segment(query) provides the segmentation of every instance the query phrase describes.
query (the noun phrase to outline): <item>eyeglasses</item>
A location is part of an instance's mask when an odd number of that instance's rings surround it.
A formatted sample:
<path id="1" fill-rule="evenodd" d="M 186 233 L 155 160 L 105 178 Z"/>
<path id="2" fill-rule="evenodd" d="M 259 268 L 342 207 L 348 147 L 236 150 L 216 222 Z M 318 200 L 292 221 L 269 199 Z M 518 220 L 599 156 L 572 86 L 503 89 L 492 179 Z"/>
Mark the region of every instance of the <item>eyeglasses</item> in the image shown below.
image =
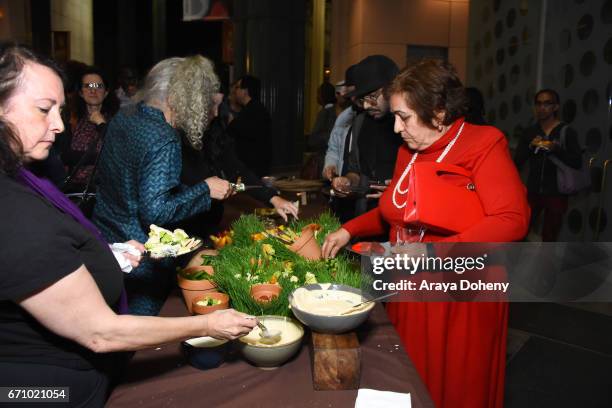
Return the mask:
<path id="1" fill-rule="evenodd" d="M 83 83 L 82 86 L 83 89 L 88 89 L 86 88 L 93 89 L 105 89 L 105 84 L 103 83 L 98 83 L 92 82 L 90 83 Z"/>
<path id="2" fill-rule="evenodd" d="M 383 90 L 381 88 L 374 92 L 357 99 L 357 103 L 358 103 L 363 106 L 366 102 L 371 105 L 378 105 L 378 99 L 382 94 Z"/>

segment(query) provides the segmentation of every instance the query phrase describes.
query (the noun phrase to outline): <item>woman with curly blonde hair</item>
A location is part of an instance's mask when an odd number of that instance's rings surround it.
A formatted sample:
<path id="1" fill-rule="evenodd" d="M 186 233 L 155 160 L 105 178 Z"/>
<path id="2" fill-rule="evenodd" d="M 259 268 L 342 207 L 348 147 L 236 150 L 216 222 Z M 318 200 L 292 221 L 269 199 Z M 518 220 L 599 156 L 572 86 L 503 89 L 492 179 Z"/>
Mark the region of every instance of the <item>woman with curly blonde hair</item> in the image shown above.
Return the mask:
<path id="1" fill-rule="evenodd" d="M 119 237 L 129 237 L 140 242 L 146 242 L 150 224 L 166 226 L 210 209 L 212 199 L 222 200 L 233 194 L 229 182 L 217 177 L 209 177 L 189 187 L 180 183 L 181 165 L 181 144 L 179 130 L 183 130 L 193 148 L 202 149 L 202 135 L 218 109 L 213 99 L 219 88 L 219 81 L 209 60 L 199 55 L 183 58 L 168 58 L 155 65 L 147 75 L 142 90 L 135 96 L 138 103 L 121 111 L 108 125 L 105 146 L 101 154 L 98 172 L 99 185 L 93 220 L 110 242 L 118 242 Z M 157 315 L 173 283 L 173 262 L 159 262 L 143 261 L 140 266 L 125 277 L 130 313 L 142 315 Z"/>

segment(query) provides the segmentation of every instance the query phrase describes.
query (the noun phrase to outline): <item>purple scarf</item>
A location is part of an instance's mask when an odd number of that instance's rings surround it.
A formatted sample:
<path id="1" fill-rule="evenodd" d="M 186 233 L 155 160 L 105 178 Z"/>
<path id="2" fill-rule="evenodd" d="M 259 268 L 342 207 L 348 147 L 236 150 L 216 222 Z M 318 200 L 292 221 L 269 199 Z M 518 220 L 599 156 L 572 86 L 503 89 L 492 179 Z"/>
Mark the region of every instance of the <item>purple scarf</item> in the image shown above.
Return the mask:
<path id="1" fill-rule="evenodd" d="M 97 227 L 88 219 L 84 215 L 76 205 L 72 202 L 54 185 L 48 180 L 40 178 L 35 175 L 23 167 L 18 172 L 16 178 L 20 183 L 26 186 L 44 198 L 58 209 L 70 216 L 84 228 L 94 235 L 104 246 L 110 250 L 108 244 Z M 117 307 L 119 314 L 128 314 L 127 296 L 123 289 Z"/>

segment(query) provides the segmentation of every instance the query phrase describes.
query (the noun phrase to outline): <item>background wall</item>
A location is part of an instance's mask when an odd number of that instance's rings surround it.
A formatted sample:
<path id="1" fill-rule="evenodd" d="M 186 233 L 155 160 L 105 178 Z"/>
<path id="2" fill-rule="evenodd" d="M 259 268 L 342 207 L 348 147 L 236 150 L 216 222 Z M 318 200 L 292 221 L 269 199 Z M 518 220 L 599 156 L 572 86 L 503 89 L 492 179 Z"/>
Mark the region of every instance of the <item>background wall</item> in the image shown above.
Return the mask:
<path id="1" fill-rule="evenodd" d="M 29 43 L 31 39 L 31 28 L 29 23 L 30 19 L 30 5 L 29 1 L 17 0 L 0 0 L 0 11 L 1 15 L 0 20 L 0 41 L 9 41 L 7 40 L 17 41 L 23 43 Z"/>
<path id="2" fill-rule="evenodd" d="M 87 64 L 94 64 L 94 53 L 93 48 L 94 44 L 93 31 L 93 9 L 92 0 L 51 0 L 51 27 L 52 31 L 66 31 L 70 32 L 70 59 L 78 60 Z"/>
<path id="3" fill-rule="evenodd" d="M 515 147 L 519 136 L 525 127 L 533 123 L 532 102 L 535 91 L 540 88 L 552 88 L 558 91 L 562 102 L 561 119 L 570 124 L 570 131 L 575 132 L 586 153 L 582 156 L 592 164 L 593 187 L 590 191 L 571 197 L 569 210 L 564 221 L 560 239 L 565 241 L 582 240 L 612 241 L 612 220 L 608 218 L 612 213 L 612 183 L 608 181 L 612 164 L 606 165 L 606 160 L 612 159 L 612 128 L 611 124 L 612 92 L 612 0 L 472 0 L 470 4 L 469 31 L 469 46 L 467 66 L 467 83 L 480 89 L 484 93 L 488 121 L 503 130 L 509 138 L 511 147 Z"/>
<path id="4" fill-rule="evenodd" d="M 387 0 L 383 1 L 371 0 L 332 0 L 332 31 L 330 65 L 332 70 L 330 78 L 332 83 L 342 80 L 347 67 L 372 54 L 383 54 L 394 60 L 400 68 L 405 66 L 407 61 L 407 45 L 419 45 L 447 47 L 449 60 L 457 69 L 462 79 L 465 79 L 465 70 L 468 35 L 467 29 L 469 1 L 425 0 Z"/>

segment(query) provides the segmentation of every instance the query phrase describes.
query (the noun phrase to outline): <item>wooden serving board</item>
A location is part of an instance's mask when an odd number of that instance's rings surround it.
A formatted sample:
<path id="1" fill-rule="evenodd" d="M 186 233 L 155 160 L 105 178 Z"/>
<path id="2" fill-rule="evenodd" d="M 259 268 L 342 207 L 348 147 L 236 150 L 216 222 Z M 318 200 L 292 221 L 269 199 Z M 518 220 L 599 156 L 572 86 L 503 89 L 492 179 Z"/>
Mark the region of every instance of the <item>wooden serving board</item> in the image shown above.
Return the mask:
<path id="1" fill-rule="evenodd" d="M 311 341 L 311 349 L 313 380 L 313 386 L 315 390 L 341 390 L 358 389 L 360 384 L 361 354 L 359 342 L 355 332 L 351 332 L 337 335 L 331 334 L 323 334 L 312 332 Z"/>

